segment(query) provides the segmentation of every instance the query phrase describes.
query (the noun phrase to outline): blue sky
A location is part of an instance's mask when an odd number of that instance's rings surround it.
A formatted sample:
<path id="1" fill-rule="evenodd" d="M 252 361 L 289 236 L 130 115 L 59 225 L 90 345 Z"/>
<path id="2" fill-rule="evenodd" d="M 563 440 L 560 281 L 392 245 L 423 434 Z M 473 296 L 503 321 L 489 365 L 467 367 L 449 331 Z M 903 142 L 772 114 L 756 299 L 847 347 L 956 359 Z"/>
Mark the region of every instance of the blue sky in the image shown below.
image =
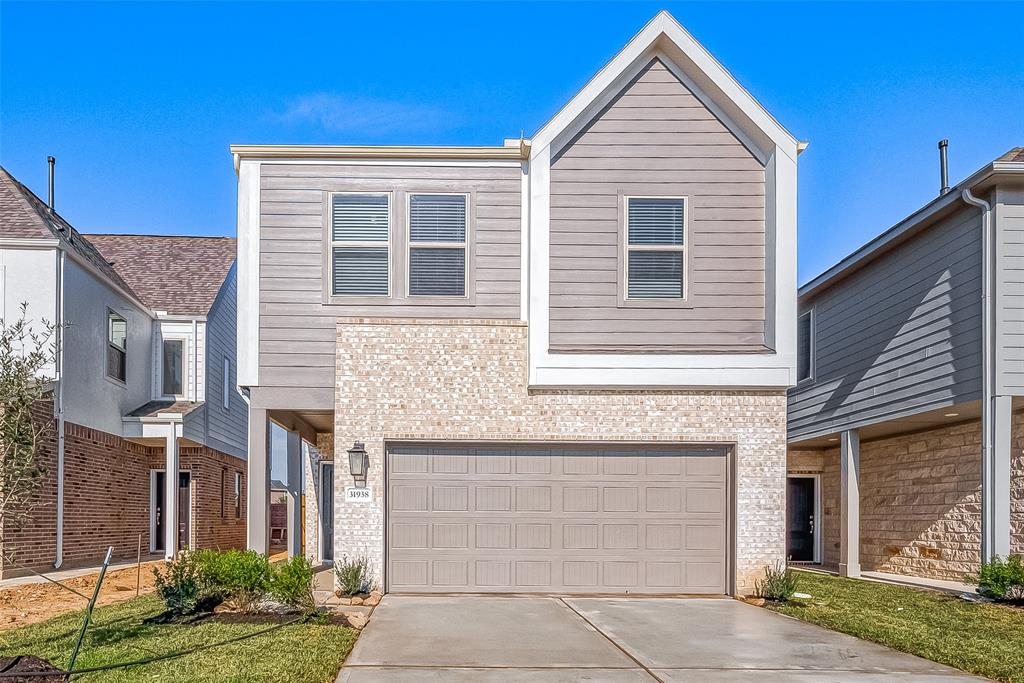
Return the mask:
<path id="1" fill-rule="evenodd" d="M 81 230 L 232 235 L 234 228 L 235 180 L 227 147 L 230 143 L 500 144 L 501 138 L 535 131 L 661 7 L 666 7 L 796 136 L 812 143 L 800 161 L 800 281 L 805 281 L 930 199 L 938 191 L 936 140 L 949 137 L 951 176 L 955 181 L 1024 140 L 1024 55 L 1015 34 L 1024 22 L 1024 4 L 665 3 L 537 4 L 301 4 L 3 3 L 0 10 L 0 162 L 41 195 L 45 193 L 46 154 L 58 157 L 58 209 Z"/>

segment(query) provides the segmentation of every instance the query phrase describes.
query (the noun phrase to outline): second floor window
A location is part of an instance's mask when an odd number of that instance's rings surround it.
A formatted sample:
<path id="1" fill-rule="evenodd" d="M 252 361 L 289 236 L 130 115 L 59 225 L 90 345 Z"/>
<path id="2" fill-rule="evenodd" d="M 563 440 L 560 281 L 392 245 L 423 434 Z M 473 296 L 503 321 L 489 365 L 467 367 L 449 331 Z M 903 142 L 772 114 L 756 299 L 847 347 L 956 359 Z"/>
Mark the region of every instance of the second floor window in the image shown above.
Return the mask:
<path id="1" fill-rule="evenodd" d="M 408 292 L 410 296 L 464 297 L 466 293 L 467 196 L 443 194 L 409 194 L 409 219 Z"/>
<path id="2" fill-rule="evenodd" d="M 126 382 L 126 356 L 127 334 L 127 323 L 124 317 L 112 311 L 108 311 L 108 337 L 106 367 L 106 372 L 108 376 L 121 382 Z"/>
<path id="3" fill-rule="evenodd" d="M 164 396 L 178 396 L 183 394 L 183 340 L 163 340 L 162 388 Z"/>
<path id="4" fill-rule="evenodd" d="M 813 364 L 814 360 L 812 311 L 808 311 L 798 316 L 797 333 L 797 382 L 813 379 Z"/>
<path id="5" fill-rule="evenodd" d="M 686 263 L 685 222 L 685 200 L 680 197 L 626 197 L 625 274 L 626 299 L 683 299 L 686 295 L 685 279 Z"/>
<path id="6" fill-rule="evenodd" d="M 364 296 L 387 297 L 390 293 L 390 195 L 385 193 L 336 193 L 331 196 L 331 246 L 332 294 L 342 296 Z"/>

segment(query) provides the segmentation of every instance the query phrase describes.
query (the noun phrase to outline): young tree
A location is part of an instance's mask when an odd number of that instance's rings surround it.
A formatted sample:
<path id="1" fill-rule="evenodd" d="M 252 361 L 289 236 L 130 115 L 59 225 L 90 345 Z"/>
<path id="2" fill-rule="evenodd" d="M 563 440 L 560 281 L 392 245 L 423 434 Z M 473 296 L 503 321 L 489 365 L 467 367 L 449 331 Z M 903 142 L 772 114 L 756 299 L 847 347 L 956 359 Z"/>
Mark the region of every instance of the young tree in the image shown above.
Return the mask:
<path id="1" fill-rule="evenodd" d="M 0 319 L 0 549 L 5 560 L 12 560 L 13 551 L 6 542 L 8 534 L 21 528 L 30 519 L 33 509 L 38 506 L 37 494 L 46 472 L 41 462 L 40 452 L 45 441 L 50 438 L 54 430 L 54 422 L 49 415 L 40 416 L 39 403 L 46 395 L 51 378 L 45 374 L 54 367 L 56 356 L 55 326 L 45 321 L 35 326 L 27 316 L 27 304 L 22 304 L 18 319 L 11 321 Z"/>

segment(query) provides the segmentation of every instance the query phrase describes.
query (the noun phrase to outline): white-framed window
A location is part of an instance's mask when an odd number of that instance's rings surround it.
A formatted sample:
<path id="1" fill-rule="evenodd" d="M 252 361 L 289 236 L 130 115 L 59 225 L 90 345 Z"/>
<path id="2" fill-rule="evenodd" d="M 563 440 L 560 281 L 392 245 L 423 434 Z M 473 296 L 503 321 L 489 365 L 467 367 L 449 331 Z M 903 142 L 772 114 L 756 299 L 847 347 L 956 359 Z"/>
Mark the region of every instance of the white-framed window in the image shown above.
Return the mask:
<path id="1" fill-rule="evenodd" d="M 625 199 L 625 255 L 624 264 L 625 298 L 629 300 L 668 299 L 686 299 L 687 252 L 686 233 L 686 199 L 681 197 L 628 196 Z"/>
<path id="2" fill-rule="evenodd" d="M 124 317 L 108 308 L 107 315 L 108 339 L 106 361 L 106 372 L 107 376 L 120 382 L 126 382 L 127 321 Z"/>
<path id="3" fill-rule="evenodd" d="M 331 220 L 330 224 L 331 254 L 331 294 L 336 296 L 377 297 L 390 297 L 391 197 L 390 193 L 332 193 L 331 198 Z"/>
<path id="4" fill-rule="evenodd" d="M 184 367 L 184 339 L 163 339 L 162 344 L 162 395 L 167 396 L 181 396 L 185 393 L 183 389 Z"/>
<path id="5" fill-rule="evenodd" d="M 234 512 L 236 518 L 241 518 L 241 496 L 242 476 L 241 472 L 236 471 L 234 474 Z"/>
<path id="6" fill-rule="evenodd" d="M 813 310 L 808 310 L 798 316 L 797 323 L 797 382 L 803 382 L 813 379 L 814 367 Z"/>
<path id="7" fill-rule="evenodd" d="M 230 408 L 231 376 L 231 365 L 229 356 L 223 356 L 223 376 L 222 380 L 223 384 L 222 388 L 223 394 L 222 401 L 223 409 L 227 412 Z"/>
<path id="8" fill-rule="evenodd" d="M 468 195 L 462 194 L 410 193 L 408 197 L 408 218 L 409 234 L 407 260 L 408 286 L 408 296 L 466 297 L 467 286 Z"/>

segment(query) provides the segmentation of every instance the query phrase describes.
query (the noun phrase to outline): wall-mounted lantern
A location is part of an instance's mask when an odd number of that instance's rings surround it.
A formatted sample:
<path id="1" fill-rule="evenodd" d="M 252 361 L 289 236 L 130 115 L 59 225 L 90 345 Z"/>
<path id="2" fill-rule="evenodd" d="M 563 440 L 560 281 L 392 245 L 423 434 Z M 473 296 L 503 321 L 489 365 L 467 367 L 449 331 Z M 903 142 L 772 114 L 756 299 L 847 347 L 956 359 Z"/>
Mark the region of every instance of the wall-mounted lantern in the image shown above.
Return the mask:
<path id="1" fill-rule="evenodd" d="M 360 487 L 364 487 L 366 483 L 368 464 L 368 455 L 363 442 L 355 442 L 352 448 L 347 451 L 349 460 L 350 472 L 356 485 Z"/>

